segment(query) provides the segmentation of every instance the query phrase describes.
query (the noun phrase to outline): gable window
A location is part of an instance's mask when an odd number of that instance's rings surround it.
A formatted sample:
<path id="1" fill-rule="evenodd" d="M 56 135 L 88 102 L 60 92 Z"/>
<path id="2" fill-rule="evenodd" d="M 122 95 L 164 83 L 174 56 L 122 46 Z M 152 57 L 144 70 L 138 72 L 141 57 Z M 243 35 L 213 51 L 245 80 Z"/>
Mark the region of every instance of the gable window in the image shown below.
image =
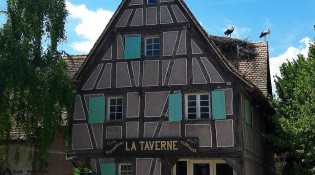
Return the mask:
<path id="1" fill-rule="evenodd" d="M 128 163 L 123 163 L 119 164 L 119 175 L 132 175 L 132 164 Z"/>
<path id="2" fill-rule="evenodd" d="M 147 3 L 150 4 L 156 4 L 157 2 L 157 0 L 147 0 Z"/>
<path id="3" fill-rule="evenodd" d="M 210 93 L 193 93 L 191 94 L 186 94 L 185 97 L 185 101 L 186 119 L 190 120 L 199 119 L 208 119 L 211 117 L 210 110 Z"/>
<path id="4" fill-rule="evenodd" d="M 109 120 L 121 120 L 123 117 L 123 97 L 119 96 L 120 97 L 109 97 L 108 100 L 108 110 Z"/>
<path id="5" fill-rule="evenodd" d="M 146 37 L 145 40 L 145 56 L 149 57 L 158 56 L 160 55 L 160 37 L 156 36 L 152 36 L 150 37 Z"/>
<path id="6" fill-rule="evenodd" d="M 133 35 L 129 36 L 126 36 L 125 39 L 125 52 L 124 50 L 125 59 L 136 59 L 141 57 L 141 36 L 139 35 Z"/>

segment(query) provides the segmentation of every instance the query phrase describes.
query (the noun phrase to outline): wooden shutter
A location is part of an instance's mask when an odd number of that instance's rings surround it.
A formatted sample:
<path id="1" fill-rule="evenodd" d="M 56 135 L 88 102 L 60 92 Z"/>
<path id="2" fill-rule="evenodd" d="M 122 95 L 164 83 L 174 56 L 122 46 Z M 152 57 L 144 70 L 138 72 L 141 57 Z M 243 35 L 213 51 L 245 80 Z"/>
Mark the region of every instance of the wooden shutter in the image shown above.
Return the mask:
<path id="1" fill-rule="evenodd" d="M 114 163 L 103 163 L 101 166 L 101 175 L 116 175 L 116 164 Z"/>
<path id="2" fill-rule="evenodd" d="M 249 100 L 245 98 L 244 97 L 244 102 L 243 106 L 244 110 L 243 114 L 245 119 L 245 121 L 247 124 L 251 124 L 252 118 L 251 105 Z"/>
<path id="3" fill-rule="evenodd" d="M 221 91 L 217 90 L 219 91 L 213 91 L 211 92 L 212 104 L 212 113 L 213 119 L 218 120 L 222 119 L 226 119 L 226 108 L 225 95 L 225 91 Z"/>
<path id="4" fill-rule="evenodd" d="M 139 36 L 127 36 L 125 39 L 125 59 L 131 59 L 140 58 L 141 54 L 141 37 Z"/>
<path id="5" fill-rule="evenodd" d="M 175 94 L 170 94 L 169 97 L 168 109 L 169 111 L 169 121 L 175 122 L 177 121 L 181 121 L 182 119 L 182 94 L 180 93 L 173 93 Z"/>
<path id="6" fill-rule="evenodd" d="M 89 116 L 88 123 L 91 124 L 104 123 L 105 119 L 105 97 L 103 96 L 98 96 L 94 97 L 90 97 L 89 100 Z"/>

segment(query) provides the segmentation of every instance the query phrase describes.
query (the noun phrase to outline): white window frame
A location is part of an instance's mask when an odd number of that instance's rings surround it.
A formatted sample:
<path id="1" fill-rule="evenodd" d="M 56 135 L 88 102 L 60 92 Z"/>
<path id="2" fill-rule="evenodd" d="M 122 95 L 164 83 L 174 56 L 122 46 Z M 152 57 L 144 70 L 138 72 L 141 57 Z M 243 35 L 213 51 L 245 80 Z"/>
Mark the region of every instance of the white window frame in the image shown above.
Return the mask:
<path id="1" fill-rule="evenodd" d="M 109 117 L 107 117 L 107 121 L 112 121 L 121 120 L 123 119 L 124 111 L 124 100 L 123 96 L 109 96 L 111 97 L 107 97 L 107 115 L 105 115 Z M 117 119 L 116 116 L 115 114 L 115 119 L 111 119 L 110 116 L 111 113 L 110 108 L 110 100 L 111 100 L 114 99 L 122 99 L 122 117 L 121 119 Z"/>
<path id="2" fill-rule="evenodd" d="M 198 93 L 189 93 L 185 94 L 185 116 L 186 120 L 204 120 L 211 119 L 211 97 L 210 93 L 206 92 L 202 92 Z M 209 99 L 209 117 L 207 118 L 201 118 L 200 107 L 200 96 L 202 95 L 208 95 Z M 190 95 L 195 95 L 196 97 L 196 105 L 197 109 L 196 114 L 196 119 L 189 119 L 188 116 L 188 96 Z"/>
<path id="3" fill-rule="evenodd" d="M 131 169 L 127 171 L 129 172 L 126 173 L 130 173 L 132 175 L 133 173 L 132 167 L 132 163 L 119 163 L 118 166 L 119 167 L 118 171 L 118 175 L 122 175 L 122 166 L 131 166 Z"/>
<path id="4" fill-rule="evenodd" d="M 203 164 L 209 164 L 210 170 L 210 174 L 208 175 L 216 175 L 216 164 L 227 164 L 227 162 L 222 159 L 181 159 L 178 161 L 186 161 L 187 163 L 187 174 L 194 174 L 193 171 L 193 165 L 196 164 L 202 163 Z M 171 171 L 171 175 L 176 175 L 176 164 L 175 164 Z M 237 175 L 236 171 L 234 169 L 233 171 L 233 175 Z"/>
<path id="5" fill-rule="evenodd" d="M 149 36 L 145 36 L 144 40 L 145 38 L 144 53 L 145 57 L 154 57 L 159 57 L 161 54 L 161 39 L 159 35 L 147 35 Z M 149 55 L 149 56 L 147 54 L 147 39 L 156 39 L 154 38 L 158 38 L 160 42 L 159 43 L 160 47 L 159 51 L 159 55 L 151 55 L 153 56 Z"/>

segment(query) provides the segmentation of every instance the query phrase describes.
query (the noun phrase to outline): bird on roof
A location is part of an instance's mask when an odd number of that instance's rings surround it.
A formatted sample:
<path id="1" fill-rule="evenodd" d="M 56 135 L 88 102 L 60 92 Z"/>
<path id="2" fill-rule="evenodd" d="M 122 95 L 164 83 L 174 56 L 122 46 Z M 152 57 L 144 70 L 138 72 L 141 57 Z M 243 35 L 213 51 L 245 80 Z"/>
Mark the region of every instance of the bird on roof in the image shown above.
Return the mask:
<path id="1" fill-rule="evenodd" d="M 231 37 L 232 32 L 233 34 L 234 28 L 235 27 L 230 27 L 232 28 L 228 28 L 224 33 L 226 36 L 230 36 Z"/>
<path id="2" fill-rule="evenodd" d="M 260 38 L 264 38 L 262 37 L 266 38 L 266 36 L 270 34 L 270 29 L 268 29 L 264 31 L 260 34 Z"/>

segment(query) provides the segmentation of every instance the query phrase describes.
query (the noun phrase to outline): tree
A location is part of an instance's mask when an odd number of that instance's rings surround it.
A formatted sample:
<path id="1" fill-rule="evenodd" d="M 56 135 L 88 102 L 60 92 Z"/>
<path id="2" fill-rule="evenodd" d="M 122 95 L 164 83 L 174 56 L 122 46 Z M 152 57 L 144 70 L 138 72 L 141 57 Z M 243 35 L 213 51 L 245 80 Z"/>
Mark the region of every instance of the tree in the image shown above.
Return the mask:
<path id="1" fill-rule="evenodd" d="M 284 63 L 280 68 L 281 76 L 277 76 L 275 80 L 277 92 L 277 96 L 273 102 L 273 104 L 276 110 L 276 115 L 274 119 L 276 126 L 276 133 L 272 137 L 275 144 L 279 147 L 278 152 L 281 153 L 285 152 L 289 153 L 286 166 L 287 174 L 296 174 L 311 175 L 315 173 L 315 104 L 315 46 L 313 44 L 309 49 L 308 59 L 301 55 L 298 55 L 298 59 L 291 62 Z"/>
<path id="2" fill-rule="evenodd" d="M 65 111 L 70 112 L 73 101 L 73 86 L 69 78 L 66 73 L 66 65 L 62 58 L 64 53 L 58 50 L 58 45 L 66 39 L 64 30 L 66 17 L 68 13 L 66 9 L 64 0 L 7 0 L 7 10 L 5 10 L 6 22 L 0 29 L 0 133 L 0 152 L 4 153 L 8 146 L 10 139 L 10 134 L 13 126 L 18 127 L 25 133 L 27 142 L 35 144 L 38 148 L 40 167 L 44 166 L 47 151 L 63 121 L 62 113 Z M 6 160 L 0 160 L 2 163 Z"/>

